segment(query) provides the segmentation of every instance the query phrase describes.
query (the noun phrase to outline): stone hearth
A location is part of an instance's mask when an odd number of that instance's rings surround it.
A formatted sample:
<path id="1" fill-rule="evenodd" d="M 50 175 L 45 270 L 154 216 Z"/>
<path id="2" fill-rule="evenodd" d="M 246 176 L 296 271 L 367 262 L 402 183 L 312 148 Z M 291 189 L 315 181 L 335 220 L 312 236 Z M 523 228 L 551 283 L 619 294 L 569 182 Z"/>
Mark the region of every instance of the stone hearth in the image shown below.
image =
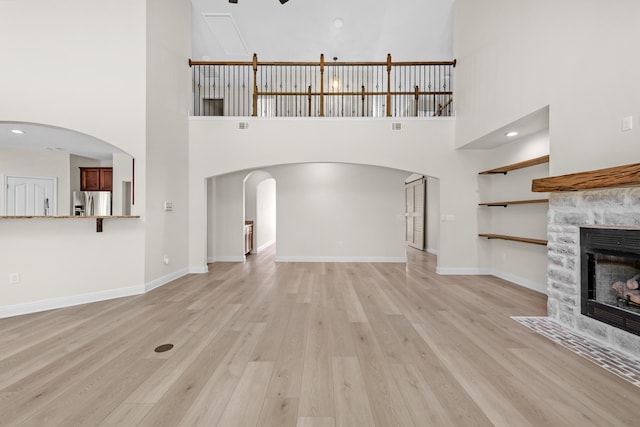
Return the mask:
<path id="1" fill-rule="evenodd" d="M 568 327 L 604 342 L 613 347 L 640 358 L 640 337 L 588 317 L 581 314 L 580 269 L 580 226 L 599 226 L 640 227 L 640 187 L 628 187 L 566 192 L 551 193 L 549 199 L 548 228 L 548 316 Z"/>

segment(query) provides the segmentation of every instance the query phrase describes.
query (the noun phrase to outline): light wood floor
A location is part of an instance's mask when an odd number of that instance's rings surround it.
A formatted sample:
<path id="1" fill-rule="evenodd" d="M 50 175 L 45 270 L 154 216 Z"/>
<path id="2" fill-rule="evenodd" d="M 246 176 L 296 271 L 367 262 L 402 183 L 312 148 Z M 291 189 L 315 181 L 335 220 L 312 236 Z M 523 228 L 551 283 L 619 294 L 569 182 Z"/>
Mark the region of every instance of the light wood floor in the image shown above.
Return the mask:
<path id="1" fill-rule="evenodd" d="M 250 256 L 248 263 L 219 263 L 211 265 L 209 274 L 188 276 L 142 296 L 138 296 L 0 320 L 0 425 L 55 426 L 385 426 L 607 426 L 640 425 L 640 389 L 603 370 L 513 321 L 510 316 L 544 316 L 545 297 L 489 276 L 436 276 L 434 256 L 410 249 L 409 264 L 302 263 L 273 263 L 273 252 Z M 175 347 L 166 353 L 154 353 L 155 346 L 172 342 Z"/>

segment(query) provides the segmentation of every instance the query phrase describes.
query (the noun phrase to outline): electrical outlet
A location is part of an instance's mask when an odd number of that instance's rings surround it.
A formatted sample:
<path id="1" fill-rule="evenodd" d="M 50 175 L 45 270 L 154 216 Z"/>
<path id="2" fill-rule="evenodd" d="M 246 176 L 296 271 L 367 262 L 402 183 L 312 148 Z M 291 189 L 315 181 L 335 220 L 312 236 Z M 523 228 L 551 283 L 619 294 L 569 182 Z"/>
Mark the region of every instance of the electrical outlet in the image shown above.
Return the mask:
<path id="1" fill-rule="evenodd" d="M 10 273 L 9 276 L 9 283 L 12 284 L 19 284 L 20 282 L 20 277 L 19 273 Z"/>
<path id="2" fill-rule="evenodd" d="M 163 258 L 163 263 L 166 265 L 170 264 L 169 263 L 169 257 L 166 255 L 164 255 Z"/>

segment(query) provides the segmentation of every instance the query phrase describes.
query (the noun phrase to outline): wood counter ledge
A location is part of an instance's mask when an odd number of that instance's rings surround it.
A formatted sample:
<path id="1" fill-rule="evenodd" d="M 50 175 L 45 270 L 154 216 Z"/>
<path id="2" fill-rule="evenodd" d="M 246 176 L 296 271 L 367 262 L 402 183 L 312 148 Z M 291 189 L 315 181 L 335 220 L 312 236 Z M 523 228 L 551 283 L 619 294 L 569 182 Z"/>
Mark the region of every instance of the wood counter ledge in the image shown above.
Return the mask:
<path id="1" fill-rule="evenodd" d="M 0 216 L 0 219 L 58 219 L 71 218 L 82 219 L 86 218 L 93 219 L 105 219 L 128 218 L 141 218 L 137 215 L 131 215 L 117 216 L 113 215 L 105 216 L 90 216 L 78 215 L 74 216 L 70 215 L 66 216 L 65 215 L 59 216 L 44 216 L 28 215 L 26 216 Z"/>
<path id="2" fill-rule="evenodd" d="M 77 215 L 73 216 L 69 215 L 70 216 L 0 216 L 0 219 L 87 219 L 96 219 L 96 232 L 103 232 L 103 219 L 120 219 L 141 218 L 137 215 L 119 216 L 89 216 Z"/>
<path id="3" fill-rule="evenodd" d="M 532 180 L 532 192 L 553 192 L 572 191 L 636 185 L 640 185 L 640 163 L 626 165 L 584 172 L 544 178 L 536 179 Z"/>

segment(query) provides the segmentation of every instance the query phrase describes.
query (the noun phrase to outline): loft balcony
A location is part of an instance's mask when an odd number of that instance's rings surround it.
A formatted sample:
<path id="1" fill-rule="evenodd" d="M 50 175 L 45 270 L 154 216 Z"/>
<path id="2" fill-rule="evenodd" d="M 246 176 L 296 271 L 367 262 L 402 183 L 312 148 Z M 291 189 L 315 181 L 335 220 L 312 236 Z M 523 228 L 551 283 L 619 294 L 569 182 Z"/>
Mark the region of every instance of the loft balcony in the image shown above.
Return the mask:
<path id="1" fill-rule="evenodd" d="M 251 62 L 202 62 L 188 61 L 192 71 L 193 98 L 190 112 L 192 116 L 271 117 L 424 117 L 453 116 L 452 72 L 457 61 L 435 62 L 393 62 L 390 54 L 385 62 L 338 62 L 337 58 L 327 63 L 322 54 L 318 62 L 259 62 L 256 54 Z"/>

